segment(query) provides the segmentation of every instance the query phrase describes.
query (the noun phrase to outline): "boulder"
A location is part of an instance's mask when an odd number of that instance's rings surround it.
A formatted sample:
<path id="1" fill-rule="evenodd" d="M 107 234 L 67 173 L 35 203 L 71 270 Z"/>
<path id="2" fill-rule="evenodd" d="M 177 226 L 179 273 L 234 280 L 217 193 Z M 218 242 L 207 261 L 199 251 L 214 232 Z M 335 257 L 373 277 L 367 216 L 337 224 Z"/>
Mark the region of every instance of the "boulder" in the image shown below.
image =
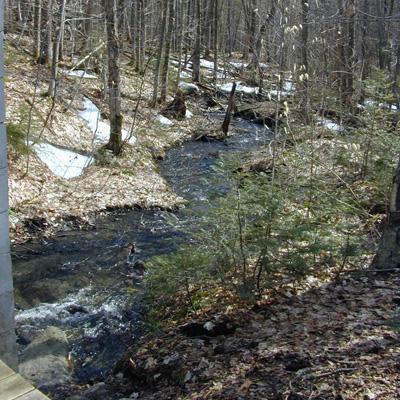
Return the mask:
<path id="1" fill-rule="evenodd" d="M 200 90 L 198 86 L 194 84 L 182 81 L 179 84 L 179 88 L 183 93 L 185 95 L 193 95 L 199 93 Z"/>
<path id="2" fill-rule="evenodd" d="M 26 348 L 23 352 L 21 358 L 21 362 L 19 366 L 19 371 L 22 376 L 31 381 L 39 388 L 45 388 L 47 389 L 61 385 L 71 381 L 71 370 L 69 360 L 68 362 L 69 348 L 68 339 L 63 331 L 56 327 L 51 326 L 39 334 Z"/>

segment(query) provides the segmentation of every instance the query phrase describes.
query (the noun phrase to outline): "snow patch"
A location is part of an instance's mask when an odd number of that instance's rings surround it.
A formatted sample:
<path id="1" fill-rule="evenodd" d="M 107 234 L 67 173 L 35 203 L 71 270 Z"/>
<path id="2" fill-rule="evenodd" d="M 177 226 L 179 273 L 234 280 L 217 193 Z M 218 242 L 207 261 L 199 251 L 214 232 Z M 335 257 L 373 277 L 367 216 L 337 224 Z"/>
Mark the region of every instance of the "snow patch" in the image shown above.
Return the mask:
<path id="1" fill-rule="evenodd" d="M 78 176 L 82 174 L 83 170 L 93 162 L 93 158 L 79 154 L 70 150 L 62 149 L 47 143 L 32 143 L 36 153 L 42 162 L 46 164 L 49 169 L 56 175 L 66 179 L 70 179 Z"/>
<path id="2" fill-rule="evenodd" d="M 74 77 L 82 78 L 87 79 L 95 79 L 99 78 L 95 75 L 91 74 L 83 70 L 74 70 L 72 71 L 66 71 L 64 72 L 67 76 Z"/>
<path id="3" fill-rule="evenodd" d="M 95 141 L 103 144 L 108 142 L 110 134 L 110 127 L 109 123 L 101 120 L 101 113 L 97 106 L 90 100 L 85 97 L 83 103 L 84 109 L 79 112 L 79 116 L 84 120 L 85 120 L 90 130 L 94 133 L 95 137 Z M 130 135 L 129 132 L 123 129 L 122 132 L 122 141 L 128 140 L 128 143 L 133 144 L 136 142 L 136 138 Z"/>
<path id="4" fill-rule="evenodd" d="M 236 87 L 236 91 L 239 92 L 247 94 L 258 94 L 259 92 L 259 88 L 257 87 L 252 87 L 246 86 L 239 82 Z M 224 92 L 229 93 L 231 92 L 233 85 L 233 83 L 227 83 L 223 84 L 217 84 L 217 88 Z"/>
<path id="5" fill-rule="evenodd" d="M 331 120 L 324 118 L 318 118 L 317 122 L 321 123 L 319 124 L 325 128 L 333 131 L 342 132 L 344 131 L 344 127 L 343 126 L 338 124 Z"/>
<path id="6" fill-rule="evenodd" d="M 158 115 L 156 119 L 157 119 L 157 121 L 163 125 L 169 126 L 173 125 L 173 122 L 169 119 L 161 115 Z"/>
<path id="7" fill-rule="evenodd" d="M 241 62 L 237 62 L 231 61 L 230 64 L 231 65 L 236 68 L 239 69 L 244 68 L 248 65 L 245 63 Z"/>
<path id="8" fill-rule="evenodd" d="M 192 118 L 193 116 L 193 114 L 190 110 L 186 109 L 185 117 L 188 119 Z"/>
<path id="9" fill-rule="evenodd" d="M 214 69 L 214 62 L 209 61 L 204 59 L 201 59 L 200 62 L 200 66 L 204 68 L 210 69 Z"/>
<path id="10" fill-rule="evenodd" d="M 184 82 L 183 81 L 179 83 L 179 88 L 182 90 L 190 92 L 196 92 L 196 94 L 200 90 L 198 86 L 192 83 Z"/>
<path id="11" fill-rule="evenodd" d="M 183 78 L 191 78 L 192 76 L 192 74 L 186 71 L 181 71 L 180 75 L 182 79 Z"/>
<path id="12" fill-rule="evenodd" d="M 296 87 L 294 82 L 290 80 L 285 80 L 283 83 L 283 91 L 286 92 L 292 92 L 294 91 Z"/>

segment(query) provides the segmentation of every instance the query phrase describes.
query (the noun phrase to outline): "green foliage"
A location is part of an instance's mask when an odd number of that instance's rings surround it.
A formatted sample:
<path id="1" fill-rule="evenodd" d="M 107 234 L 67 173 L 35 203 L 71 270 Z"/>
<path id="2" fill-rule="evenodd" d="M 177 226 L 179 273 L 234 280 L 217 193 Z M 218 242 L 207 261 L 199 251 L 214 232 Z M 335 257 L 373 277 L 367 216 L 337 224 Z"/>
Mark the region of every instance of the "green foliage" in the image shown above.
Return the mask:
<path id="1" fill-rule="evenodd" d="M 28 128 L 28 114 L 25 108 L 21 107 L 19 111 L 19 117 L 18 115 L 19 122 L 7 123 L 6 127 L 8 143 L 10 147 L 11 152 L 13 152 L 16 156 L 25 155 L 29 153 L 29 146 L 26 141 L 26 136 Z"/>
<path id="2" fill-rule="evenodd" d="M 391 103 L 395 100 L 393 95 L 392 88 L 393 83 L 387 71 L 381 70 L 375 67 L 371 72 L 366 82 L 365 92 L 367 98 L 377 102 L 378 103 Z"/>
<path id="3" fill-rule="evenodd" d="M 180 316 L 196 310 L 215 301 L 213 294 L 223 288 L 243 300 L 252 302 L 268 290 L 272 290 L 284 284 L 293 284 L 310 275 L 318 275 L 352 261 L 365 251 L 360 236 L 356 209 L 346 202 L 338 203 L 334 187 L 327 189 L 324 183 L 310 177 L 271 181 L 270 175 L 260 174 L 255 176 L 245 175 L 238 176 L 237 187 L 210 207 L 202 219 L 202 224 L 191 245 L 187 245 L 174 255 L 154 259 L 150 266 L 147 282 L 151 297 L 161 315 L 169 315 L 179 309 Z"/>
<path id="4" fill-rule="evenodd" d="M 215 175 L 219 181 L 233 182 L 231 191 L 223 197 L 211 200 L 191 243 L 182 247 L 178 253 L 152 260 L 146 281 L 153 306 L 152 311 L 158 318 L 167 317 L 176 318 L 220 301 L 224 298 L 250 302 L 284 285 L 296 285 L 310 277 L 336 276 L 348 268 L 353 269 L 365 264 L 374 252 L 378 238 L 377 227 L 382 218 L 375 210 L 383 210 L 390 194 L 392 174 L 400 151 L 400 136 L 393 122 L 393 112 L 385 104 L 392 102 L 390 78 L 382 72 L 376 70 L 367 83 L 367 97 L 372 100 L 358 117 L 358 128 L 347 127 L 345 132 L 327 132 L 316 126 L 287 128 L 294 139 L 278 156 L 275 173 L 243 174 L 232 174 L 238 167 L 236 160 L 224 159 Z M 221 289 L 225 294 L 221 298 Z"/>

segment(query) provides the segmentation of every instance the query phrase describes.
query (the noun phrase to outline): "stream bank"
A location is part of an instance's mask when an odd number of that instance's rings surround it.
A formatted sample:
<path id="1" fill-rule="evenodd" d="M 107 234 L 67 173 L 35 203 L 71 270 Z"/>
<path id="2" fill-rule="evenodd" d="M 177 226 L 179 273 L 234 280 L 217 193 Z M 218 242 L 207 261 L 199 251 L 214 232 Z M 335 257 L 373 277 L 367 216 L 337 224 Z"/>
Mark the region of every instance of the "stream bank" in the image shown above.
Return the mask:
<path id="1" fill-rule="evenodd" d="M 180 243 L 188 239 L 187 232 L 196 228 L 196 220 L 212 201 L 229 189 L 229 183 L 215 172 L 213 166 L 218 158 L 234 154 L 239 155 L 264 146 L 270 139 L 269 129 L 238 120 L 232 124 L 232 135 L 224 142 L 188 142 L 167 151 L 163 160 L 159 162 L 159 172 L 174 192 L 187 202 L 187 206 L 176 213 L 158 210 L 142 210 L 120 211 L 96 220 L 91 231 L 61 231 L 44 243 L 32 242 L 13 247 L 14 278 L 18 311 L 16 319 L 21 352 L 49 326 L 57 327 L 66 333 L 70 346 L 69 356 L 74 366 L 73 380 L 77 383 L 95 382 L 104 379 L 112 366 L 141 332 L 140 317 L 141 279 L 136 270 L 133 262 L 126 260 L 130 243 L 135 243 L 137 250 L 136 258 L 144 262 L 150 257 L 174 251 Z M 47 386 L 42 388 L 50 393 L 57 389 Z M 215 185 L 210 185 L 204 178 L 212 179 Z M 214 115 L 217 120 L 223 116 Z"/>

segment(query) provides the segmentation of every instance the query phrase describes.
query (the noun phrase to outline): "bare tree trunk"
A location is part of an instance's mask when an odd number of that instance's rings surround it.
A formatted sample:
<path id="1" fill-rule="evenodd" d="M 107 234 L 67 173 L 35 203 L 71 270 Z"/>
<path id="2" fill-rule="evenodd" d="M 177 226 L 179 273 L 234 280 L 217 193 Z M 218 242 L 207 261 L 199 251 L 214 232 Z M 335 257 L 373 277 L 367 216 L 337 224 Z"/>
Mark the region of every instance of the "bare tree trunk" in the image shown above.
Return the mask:
<path id="1" fill-rule="evenodd" d="M 365 98 L 365 86 L 364 84 L 367 78 L 369 71 L 369 64 L 367 60 L 367 53 L 368 47 L 367 38 L 368 22 L 367 17 L 369 10 L 369 0 L 364 0 L 363 9 L 362 21 L 361 32 L 361 74 L 360 72 L 362 85 L 360 97 L 360 102 L 363 103 Z"/>
<path id="2" fill-rule="evenodd" d="M 14 299 L 11 258 L 10 254 L 8 200 L 8 172 L 7 168 L 8 164 L 7 153 L 7 139 L 5 121 L 5 112 L 3 83 L 3 73 L 0 76 L 0 358 L 8 364 L 12 368 L 17 370 L 18 366 L 16 343 L 14 315 Z M 4 39 L 4 6 L 3 1 L 0 1 L 0 37 Z M 3 41 L 0 44 L 0 60 L 3 60 Z M 0 65 L 3 71 L 4 66 Z"/>
<path id="3" fill-rule="evenodd" d="M 373 268 L 381 269 L 394 268 L 400 268 L 400 247 L 399 243 L 400 227 L 400 158 L 393 177 L 393 183 L 389 206 L 388 221 L 380 241 L 378 251 L 372 264 Z"/>
<path id="4" fill-rule="evenodd" d="M 53 58 L 53 21 L 54 1 L 56 0 L 48 0 L 47 16 L 46 27 L 46 48 L 45 63 L 49 65 Z"/>
<path id="5" fill-rule="evenodd" d="M 146 0 L 140 0 L 140 41 L 139 62 L 139 72 L 142 76 L 145 72 L 145 60 L 146 38 L 146 25 L 145 14 Z"/>
<path id="6" fill-rule="evenodd" d="M 182 63 L 183 41 L 183 37 L 185 30 L 184 6 L 184 2 L 180 1 L 177 2 L 178 6 L 177 15 L 179 18 L 179 25 L 178 42 L 177 47 L 178 45 L 178 66 L 177 77 L 175 85 L 175 92 L 179 89 L 180 78 L 182 70 Z"/>
<path id="7" fill-rule="evenodd" d="M 226 137 L 229 131 L 229 127 L 231 120 L 231 116 L 234 105 L 234 98 L 237 85 L 235 81 L 232 86 L 231 92 L 230 95 L 229 102 L 225 116 L 222 127 L 222 131 Z"/>
<path id="8" fill-rule="evenodd" d="M 202 33 L 204 37 L 204 42 L 203 42 L 205 47 L 204 52 L 204 58 L 208 59 L 209 57 L 210 59 L 211 39 L 211 26 L 210 21 L 212 17 L 213 11 L 213 0 L 204 0 L 203 4 L 204 6 L 204 11 L 202 25 Z"/>
<path id="9" fill-rule="evenodd" d="M 219 37 L 218 33 L 219 11 L 219 4 L 218 0 L 214 0 L 214 15 L 213 13 L 214 21 L 214 39 L 213 37 L 214 45 L 214 65 L 213 76 L 214 84 L 217 84 L 218 72 L 218 43 Z"/>
<path id="10" fill-rule="evenodd" d="M 301 65 L 300 70 L 302 79 L 300 80 L 302 92 L 302 99 L 301 106 L 305 122 L 309 122 L 309 113 L 310 109 L 309 98 L 308 75 L 309 71 L 308 52 L 308 34 L 309 36 L 308 21 L 309 5 L 308 0 L 301 0 L 302 18 L 301 45 Z"/>
<path id="11" fill-rule="evenodd" d="M 116 15 L 117 9 L 116 0 L 103 0 L 106 17 L 107 43 L 108 67 L 108 75 L 107 79 L 108 91 L 108 98 L 110 114 L 110 138 L 107 146 L 116 156 L 120 154 L 122 146 L 122 125 L 121 104 L 120 83 L 119 60 L 119 50 Z"/>
<path id="12" fill-rule="evenodd" d="M 160 74 L 160 70 L 164 46 L 166 26 L 167 14 L 167 0 L 162 0 L 161 2 L 162 18 L 162 22 L 160 30 L 159 43 L 158 51 L 155 68 L 154 73 L 153 93 L 151 105 L 155 106 L 157 102 L 158 91 Z"/>
<path id="13" fill-rule="evenodd" d="M 168 16 L 168 25 L 166 37 L 164 56 L 161 78 L 161 92 L 160 99 L 161 103 L 165 103 L 167 94 L 168 84 L 168 75 L 169 63 L 171 44 L 172 33 L 174 22 L 174 0 L 167 0 Z"/>
<path id="14" fill-rule="evenodd" d="M 51 77 L 48 90 L 48 95 L 53 98 L 55 97 L 56 93 L 56 88 L 58 69 L 59 58 L 61 47 L 61 43 L 63 35 L 65 20 L 66 4 L 66 0 L 62 0 L 60 14 L 60 18 L 59 23 L 56 40 L 54 45 L 54 49 L 52 62 Z"/>
<path id="15" fill-rule="evenodd" d="M 400 69 L 400 22 L 398 22 L 395 36 L 393 45 L 395 54 L 395 58 L 396 60 L 394 69 L 393 74 L 393 85 L 392 89 L 398 111 L 400 108 L 400 93 L 399 89 Z"/>
<path id="16" fill-rule="evenodd" d="M 196 29 L 195 42 L 193 51 L 192 60 L 193 70 L 192 68 L 193 73 L 192 77 L 194 82 L 200 82 L 200 63 L 201 41 L 201 0 L 195 0 Z"/>
<path id="17" fill-rule="evenodd" d="M 33 23 L 34 39 L 34 48 L 33 52 L 34 60 L 37 62 L 40 56 L 41 38 L 40 29 L 41 23 L 41 19 L 42 1 L 40 0 L 35 0 L 34 5 L 34 11 L 33 9 L 34 15 Z"/>

